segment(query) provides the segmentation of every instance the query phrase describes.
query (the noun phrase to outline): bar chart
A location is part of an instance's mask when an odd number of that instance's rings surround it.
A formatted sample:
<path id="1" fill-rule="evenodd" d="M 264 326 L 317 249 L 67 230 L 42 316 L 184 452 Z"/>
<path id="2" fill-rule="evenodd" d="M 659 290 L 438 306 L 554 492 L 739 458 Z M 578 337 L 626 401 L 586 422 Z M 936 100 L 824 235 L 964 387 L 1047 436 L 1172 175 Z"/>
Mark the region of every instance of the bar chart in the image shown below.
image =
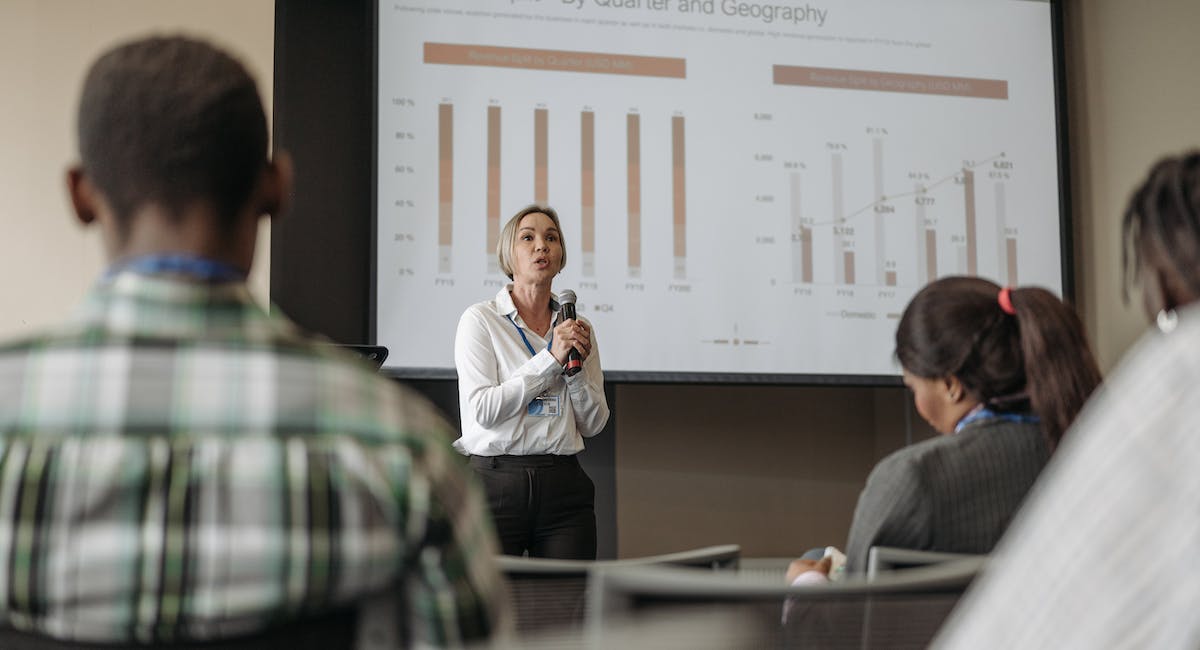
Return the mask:
<path id="1" fill-rule="evenodd" d="M 466 179 L 455 185 L 455 118 L 470 120 L 472 116 L 451 102 L 437 105 L 438 233 L 437 271 L 441 274 L 453 274 L 455 207 L 455 188 L 486 186 L 486 204 L 482 258 L 490 273 L 498 272 L 495 247 L 505 215 L 501 208 L 504 184 L 502 141 L 507 111 L 500 105 L 486 106 L 486 143 L 480 147 L 486 151 L 486 177 Z M 670 247 L 658 252 L 672 255 L 674 279 L 685 279 L 687 267 L 687 173 L 685 116 L 673 115 L 657 121 L 669 129 L 670 181 L 670 212 L 662 217 L 670 220 Z M 578 111 L 578 129 L 555 135 L 579 141 L 579 237 L 583 276 L 595 277 L 596 227 L 595 110 Z M 625 158 L 623 168 L 625 179 L 626 270 L 629 278 L 641 278 L 643 249 L 642 168 L 642 119 L 639 113 L 625 113 Z M 533 167 L 527 175 L 533 181 L 530 196 L 537 204 L 550 204 L 550 108 L 540 107 L 533 110 L 533 136 L 530 144 L 533 155 Z M 520 172 L 508 171 L 515 176 L 523 176 Z M 507 146 L 520 146 L 510 141 Z"/>
<path id="2" fill-rule="evenodd" d="M 810 173 L 794 162 L 784 162 L 777 177 L 788 186 L 787 220 L 790 245 L 790 282 L 797 284 L 823 283 L 846 286 L 919 287 L 943 275 L 987 275 L 1014 286 L 1019 281 L 1018 230 L 1007 225 L 1007 185 L 1014 177 L 1016 164 L 1003 152 L 977 160 L 963 160 L 968 165 L 938 176 L 926 171 L 910 171 L 903 182 L 917 180 L 901 192 L 890 193 L 885 177 L 885 137 L 872 136 L 860 143 L 865 152 L 857 159 L 858 166 L 869 170 L 870 190 L 860 195 L 847 211 L 846 167 L 853 148 L 842 142 L 828 142 L 829 211 L 816 213 L 804 189 Z M 829 275 L 814 274 L 814 245 L 828 248 L 831 267 Z M 978 181 L 979 175 L 992 180 L 990 205 L 984 208 Z M 981 267 L 980 251 L 984 238 L 992 238 L 996 253 Z M 865 244 L 869 244 L 870 277 L 860 272 Z M 943 205 L 941 221 L 931 220 L 928 211 Z M 948 251 L 954 262 L 939 261 L 939 251 Z M 995 227 L 985 232 L 980 227 L 987 220 Z M 867 136 L 882 129 L 866 127 Z"/>

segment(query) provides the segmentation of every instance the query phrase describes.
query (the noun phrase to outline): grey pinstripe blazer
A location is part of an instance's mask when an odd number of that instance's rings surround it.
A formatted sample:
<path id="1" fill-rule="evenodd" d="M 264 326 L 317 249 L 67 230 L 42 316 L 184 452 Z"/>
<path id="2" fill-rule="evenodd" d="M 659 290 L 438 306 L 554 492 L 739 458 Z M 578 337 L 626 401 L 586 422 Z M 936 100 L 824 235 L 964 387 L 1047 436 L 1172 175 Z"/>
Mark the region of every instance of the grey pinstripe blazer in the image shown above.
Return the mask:
<path id="1" fill-rule="evenodd" d="M 989 553 L 998 541 L 1049 458 L 1049 448 L 1037 424 L 1012 422 L 997 418 L 972 422 L 955 435 L 939 436 L 899 450 L 880 461 L 872 471 L 857 504 L 847 544 L 847 572 L 865 571 L 869 547 L 877 545 L 961 553 Z"/>

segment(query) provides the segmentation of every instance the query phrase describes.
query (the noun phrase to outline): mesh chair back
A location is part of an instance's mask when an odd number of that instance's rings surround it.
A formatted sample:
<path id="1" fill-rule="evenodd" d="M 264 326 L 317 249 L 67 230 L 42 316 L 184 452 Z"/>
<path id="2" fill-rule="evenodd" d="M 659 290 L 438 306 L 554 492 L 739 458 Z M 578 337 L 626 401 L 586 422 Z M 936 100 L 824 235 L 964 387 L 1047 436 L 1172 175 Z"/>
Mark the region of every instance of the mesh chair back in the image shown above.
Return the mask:
<path id="1" fill-rule="evenodd" d="M 982 567 L 985 558 L 977 557 L 880 577 L 871 583 L 860 577 L 833 584 L 798 587 L 783 586 L 780 580 L 764 580 L 760 577 L 739 577 L 735 574 L 700 574 L 648 566 L 637 570 L 616 569 L 595 575 L 589 593 L 588 640 L 603 647 L 605 631 L 627 620 L 642 620 L 668 612 L 678 616 L 683 611 L 706 616 L 729 616 L 741 622 L 748 637 L 764 639 L 767 647 L 794 648 L 926 648 L 967 586 Z"/>
<path id="2" fill-rule="evenodd" d="M 561 628 L 582 629 L 586 612 L 586 595 L 589 578 L 594 571 L 615 568 L 628 568 L 657 565 L 717 570 L 735 569 L 740 555 L 740 547 L 736 545 L 718 545 L 673 553 L 618 560 L 582 561 L 500 556 L 499 563 L 502 571 L 508 579 L 518 635 L 534 634 Z"/>

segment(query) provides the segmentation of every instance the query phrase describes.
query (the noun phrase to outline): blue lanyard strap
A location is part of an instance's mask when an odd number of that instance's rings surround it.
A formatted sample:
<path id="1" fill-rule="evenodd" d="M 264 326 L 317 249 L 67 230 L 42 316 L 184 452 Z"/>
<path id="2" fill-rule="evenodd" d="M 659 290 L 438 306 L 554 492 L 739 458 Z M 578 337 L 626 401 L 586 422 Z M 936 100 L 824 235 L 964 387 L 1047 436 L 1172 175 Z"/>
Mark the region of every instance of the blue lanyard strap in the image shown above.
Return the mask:
<path id="1" fill-rule="evenodd" d="M 526 347 L 532 356 L 536 356 L 536 352 L 526 336 L 526 335 L 521 327 L 517 325 L 510 315 L 505 315 L 507 317 L 517 330 Z M 545 349 L 550 350 L 553 339 L 553 329 L 551 329 L 550 338 Z"/>
<path id="2" fill-rule="evenodd" d="M 981 405 L 972 411 L 958 422 L 955 427 L 955 433 L 959 432 L 968 425 L 976 421 L 984 419 L 997 419 L 1010 422 L 1023 423 L 1039 423 L 1040 419 L 1037 415 L 1025 413 L 997 413 Z"/>
<path id="3" fill-rule="evenodd" d="M 104 279 L 109 279 L 122 272 L 129 271 L 147 275 L 176 274 L 200 281 L 210 283 L 245 281 L 248 275 L 245 271 L 227 263 L 197 256 L 178 254 L 157 254 L 137 257 L 112 265 L 104 274 Z"/>

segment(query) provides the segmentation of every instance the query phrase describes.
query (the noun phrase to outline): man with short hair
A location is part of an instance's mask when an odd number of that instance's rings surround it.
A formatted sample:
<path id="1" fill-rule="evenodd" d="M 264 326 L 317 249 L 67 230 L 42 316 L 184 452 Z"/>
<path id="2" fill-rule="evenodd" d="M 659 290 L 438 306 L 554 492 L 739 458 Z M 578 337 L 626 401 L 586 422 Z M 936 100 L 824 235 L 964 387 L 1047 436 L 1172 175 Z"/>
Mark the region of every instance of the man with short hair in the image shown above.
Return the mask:
<path id="1" fill-rule="evenodd" d="M 290 160 L 282 153 L 269 160 L 266 117 L 254 81 L 239 62 L 208 44 L 181 37 L 153 38 L 123 44 L 96 60 L 85 81 L 78 116 L 80 163 L 67 173 L 71 203 L 81 223 L 99 226 L 110 265 L 73 319 L 51 332 L 0 346 L 0 623 L 64 639 L 118 643 L 230 638 L 349 607 L 364 600 L 398 603 L 384 617 L 399 644 L 455 645 L 489 635 L 498 623 L 502 583 L 493 559 L 496 549 L 482 494 L 450 444 L 453 430 L 425 400 L 396 386 L 350 355 L 305 337 L 294 324 L 255 305 L 244 283 L 253 258 L 259 217 L 280 213 L 291 186 Z"/>

